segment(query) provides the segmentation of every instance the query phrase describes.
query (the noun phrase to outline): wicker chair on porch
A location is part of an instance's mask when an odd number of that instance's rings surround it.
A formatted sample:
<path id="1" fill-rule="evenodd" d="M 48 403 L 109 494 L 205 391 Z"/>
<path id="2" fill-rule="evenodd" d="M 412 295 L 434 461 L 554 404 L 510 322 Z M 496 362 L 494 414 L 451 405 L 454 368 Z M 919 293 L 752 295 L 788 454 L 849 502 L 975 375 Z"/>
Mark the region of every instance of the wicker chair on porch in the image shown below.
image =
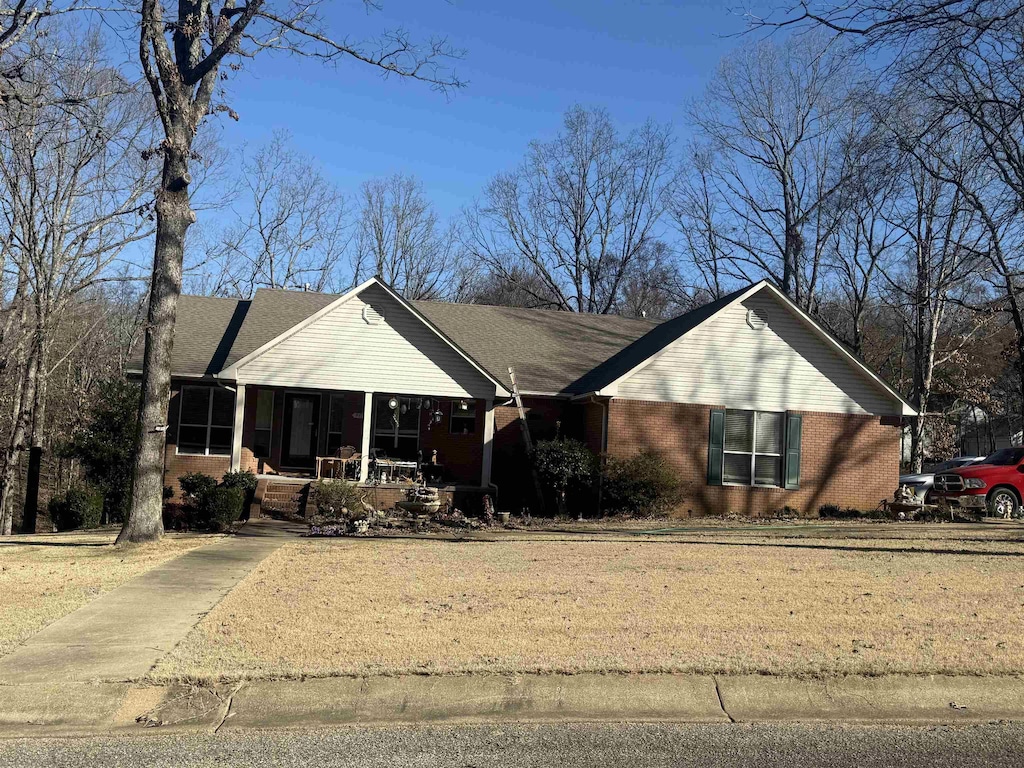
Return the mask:
<path id="1" fill-rule="evenodd" d="M 361 454 L 352 446 L 342 446 L 336 450 L 332 456 L 316 457 L 316 479 L 326 478 L 333 479 L 348 479 L 350 466 L 354 468 L 354 477 L 358 478 L 358 468 L 361 463 Z"/>

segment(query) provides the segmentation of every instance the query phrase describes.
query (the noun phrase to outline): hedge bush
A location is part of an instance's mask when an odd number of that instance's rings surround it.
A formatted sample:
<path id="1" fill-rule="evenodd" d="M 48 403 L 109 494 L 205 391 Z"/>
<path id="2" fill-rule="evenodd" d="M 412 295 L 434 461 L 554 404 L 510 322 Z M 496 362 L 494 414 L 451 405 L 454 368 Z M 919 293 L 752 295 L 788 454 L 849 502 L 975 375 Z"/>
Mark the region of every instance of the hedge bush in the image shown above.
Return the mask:
<path id="1" fill-rule="evenodd" d="M 205 497 L 204 503 L 200 511 L 199 522 L 206 528 L 212 531 L 221 532 L 230 529 L 231 525 L 241 518 L 245 503 L 245 494 L 243 490 L 237 487 L 230 487 L 223 485 L 215 486 Z"/>
<path id="2" fill-rule="evenodd" d="M 181 476 L 179 480 L 184 502 L 181 516 L 170 521 L 175 527 L 202 528 L 214 531 L 224 531 L 241 518 L 244 511 L 247 498 L 248 474 L 255 480 L 253 473 L 231 472 L 225 475 L 223 484 L 218 484 L 216 479 L 206 474 L 195 472 Z"/>
<path id="3" fill-rule="evenodd" d="M 201 507 L 205 498 L 217 485 L 217 480 L 212 476 L 199 472 L 192 472 L 181 476 L 178 481 L 182 492 L 184 506 L 196 510 Z"/>
<path id="4" fill-rule="evenodd" d="M 222 485 L 226 487 L 240 489 L 245 495 L 252 495 L 255 491 L 257 486 L 258 480 L 257 476 L 250 470 L 242 470 L 238 471 L 230 471 L 224 474 L 222 478 Z"/>
<path id="5" fill-rule="evenodd" d="M 819 507 L 819 517 L 823 518 L 838 519 L 856 519 L 864 516 L 862 512 L 853 508 L 841 508 L 837 505 L 831 504 L 827 504 Z"/>
<path id="6" fill-rule="evenodd" d="M 593 484 L 596 476 L 597 462 L 595 455 L 580 441 L 572 439 L 539 440 L 534 447 L 531 457 L 542 484 L 554 491 L 559 513 L 563 515 L 567 513 L 570 501 L 579 502 Z"/>
<path id="7" fill-rule="evenodd" d="M 329 481 L 319 480 L 313 484 L 312 489 L 315 511 L 313 523 L 320 525 L 333 522 L 346 523 L 366 517 L 366 510 L 363 500 L 363 494 L 355 484 L 339 479 Z"/>
<path id="8" fill-rule="evenodd" d="M 82 486 L 70 487 L 65 493 L 50 500 L 48 507 L 50 518 L 58 531 L 68 531 L 83 528 L 87 529 L 98 527 L 101 522 L 103 510 L 103 494 L 98 490 Z"/>
<path id="9" fill-rule="evenodd" d="M 649 516 L 668 513 L 678 502 L 681 494 L 681 482 L 676 471 L 663 456 L 655 452 L 644 452 L 626 459 L 608 458 L 602 474 L 602 512 L 636 516 Z"/>

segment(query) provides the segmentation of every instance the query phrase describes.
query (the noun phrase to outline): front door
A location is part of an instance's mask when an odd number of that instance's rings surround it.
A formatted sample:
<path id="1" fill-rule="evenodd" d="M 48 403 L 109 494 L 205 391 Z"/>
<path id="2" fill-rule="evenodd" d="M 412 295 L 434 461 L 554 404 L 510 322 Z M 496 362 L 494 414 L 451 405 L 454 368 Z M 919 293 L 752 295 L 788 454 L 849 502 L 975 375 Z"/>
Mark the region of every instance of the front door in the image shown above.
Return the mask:
<path id="1" fill-rule="evenodd" d="M 320 396 L 315 394 L 285 393 L 284 436 L 282 452 L 282 467 L 287 468 L 314 469 L 315 461 L 319 418 Z"/>

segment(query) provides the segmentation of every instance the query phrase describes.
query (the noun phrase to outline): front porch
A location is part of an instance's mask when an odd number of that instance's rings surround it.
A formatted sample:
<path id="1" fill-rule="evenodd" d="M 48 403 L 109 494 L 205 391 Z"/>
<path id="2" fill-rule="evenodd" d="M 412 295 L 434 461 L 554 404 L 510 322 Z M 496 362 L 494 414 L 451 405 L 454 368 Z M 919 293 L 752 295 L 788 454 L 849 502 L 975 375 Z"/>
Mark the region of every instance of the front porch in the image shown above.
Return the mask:
<path id="1" fill-rule="evenodd" d="M 295 517 L 308 517 L 311 511 L 307 505 L 312 478 L 289 475 L 264 474 L 258 476 L 258 483 L 249 512 L 250 518 L 274 516 Z M 483 495 L 494 492 L 493 488 L 470 485 L 442 484 L 431 484 L 437 491 L 443 505 L 448 503 L 470 515 L 478 515 L 483 511 Z M 396 502 L 406 499 L 406 491 L 414 485 L 410 482 L 398 483 L 371 483 L 356 483 L 363 493 L 366 503 L 374 509 L 385 510 L 393 508 Z"/>
<path id="2" fill-rule="evenodd" d="M 439 487 L 489 488 L 494 427 L 493 400 L 415 395 L 399 393 L 318 389 L 304 389 L 237 384 L 235 388 L 235 410 L 229 468 L 246 470 L 285 482 L 291 479 L 304 483 L 319 477 L 342 478 L 373 488 L 403 488 L 419 478 Z"/>

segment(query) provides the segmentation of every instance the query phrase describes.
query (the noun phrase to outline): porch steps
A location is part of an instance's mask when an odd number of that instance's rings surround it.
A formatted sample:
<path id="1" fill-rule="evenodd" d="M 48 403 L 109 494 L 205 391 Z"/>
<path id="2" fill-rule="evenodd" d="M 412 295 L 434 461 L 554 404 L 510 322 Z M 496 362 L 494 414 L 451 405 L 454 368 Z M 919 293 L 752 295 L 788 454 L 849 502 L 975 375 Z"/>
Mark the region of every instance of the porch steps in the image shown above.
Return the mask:
<path id="1" fill-rule="evenodd" d="M 264 517 L 299 518 L 304 517 L 306 503 L 310 483 L 282 482 L 271 480 L 260 480 L 257 489 L 256 498 L 260 504 L 260 515 Z"/>

